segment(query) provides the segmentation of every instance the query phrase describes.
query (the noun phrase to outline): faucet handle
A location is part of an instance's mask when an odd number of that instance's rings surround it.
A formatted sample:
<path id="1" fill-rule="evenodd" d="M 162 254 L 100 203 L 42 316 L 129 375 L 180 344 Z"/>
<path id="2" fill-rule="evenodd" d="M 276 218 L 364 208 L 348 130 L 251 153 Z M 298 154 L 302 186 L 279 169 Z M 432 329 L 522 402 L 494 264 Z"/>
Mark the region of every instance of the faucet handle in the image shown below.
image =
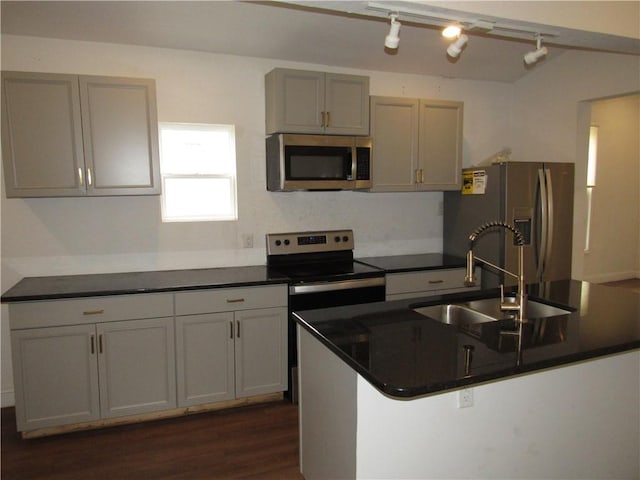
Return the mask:
<path id="1" fill-rule="evenodd" d="M 500 309 L 504 311 L 518 310 L 520 309 L 520 305 L 517 295 L 514 302 L 506 302 L 504 295 L 504 285 L 500 283 Z"/>
<path id="2" fill-rule="evenodd" d="M 470 249 L 467 253 L 466 272 L 464 282 L 465 287 L 472 287 L 476 285 L 474 273 L 474 260 L 473 251 Z"/>

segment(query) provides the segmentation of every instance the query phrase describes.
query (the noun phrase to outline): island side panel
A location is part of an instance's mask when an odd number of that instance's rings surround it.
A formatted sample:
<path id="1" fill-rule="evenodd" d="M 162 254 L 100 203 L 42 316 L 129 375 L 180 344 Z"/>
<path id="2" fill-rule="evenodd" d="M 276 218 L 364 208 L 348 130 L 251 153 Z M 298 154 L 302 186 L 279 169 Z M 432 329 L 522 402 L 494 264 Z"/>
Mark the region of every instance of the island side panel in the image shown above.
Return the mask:
<path id="1" fill-rule="evenodd" d="M 626 353 L 483 385 L 473 387 L 473 407 L 458 409 L 456 391 L 408 401 L 392 399 L 383 395 L 362 378 L 358 379 L 358 425 L 357 478 L 429 479 L 462 478 L 492 479 L 499 478 L 640 478 L 640 351 Z"/>
<path id="2" fill-rule="evenodd" d="M 356 426 L 357 374 L 341 360 L 304 329 L 297 325 L 298 335 L 299 369 L 299 387 L 300 469 L 306 480 L 331 479 L 356 479 Z"/>

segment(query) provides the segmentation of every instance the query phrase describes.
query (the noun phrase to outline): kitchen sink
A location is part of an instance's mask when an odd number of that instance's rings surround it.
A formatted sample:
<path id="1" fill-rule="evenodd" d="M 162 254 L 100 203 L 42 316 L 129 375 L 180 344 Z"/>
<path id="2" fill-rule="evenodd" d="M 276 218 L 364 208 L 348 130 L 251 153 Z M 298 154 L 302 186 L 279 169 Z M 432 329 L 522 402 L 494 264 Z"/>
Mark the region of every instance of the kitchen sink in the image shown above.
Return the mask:
<path id="1" fill-rule="evenodd" d="M 455 304 L 442 304 L 430 306 L 415 308 L 414 311 L 420 314 L 443 323 L 455 325 L 464 325 L 481 323 L 497 321 L 499 319 L 484 313 L 473 309 L 463 305 Z"/>
<path id="2" fill-rule="evenodd" d="M 460 304 L 473 310 L 498 319 L 509 318 L 513 318 L 514 312 L 504 311 L 500 309 L 500 298 L 487 298 L 489 299 L 474 300 L 461 303 Z M 544 318 L 568 314 L 572 311 L 535 301 L 531 300 L 527 300 L 526 305 L 526 318 Z M 515 303 L 515 297 L 505 297 L 506 303 Z"/>
<path id="3" fill-rule="evenodd" d="M 442 304 L 413 308 L 415 312 L 445 324 L 462 325 L 478 324 L 503 320 L 514 320 L 516 311 L 502 311 L 500 307 L 500 297 L 459 302 L 454 304 Z M 526 311 L 527 318 L 545 318 L 568 314 L 572 311 L 536 301 L 527 300 Z M 506 302 L 515 303 L 515 297 L 505 297 Z"/>

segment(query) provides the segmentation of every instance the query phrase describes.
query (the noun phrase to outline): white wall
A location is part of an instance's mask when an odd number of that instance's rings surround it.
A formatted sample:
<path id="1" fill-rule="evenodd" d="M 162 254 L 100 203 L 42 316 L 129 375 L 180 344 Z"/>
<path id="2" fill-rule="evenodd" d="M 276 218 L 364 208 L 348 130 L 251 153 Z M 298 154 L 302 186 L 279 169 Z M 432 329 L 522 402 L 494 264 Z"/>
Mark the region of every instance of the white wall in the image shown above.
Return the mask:
<path id="1" fill-rule="evenodd" d="M 636 277 L 640 277 L 640 238 L 638 230 L 640 184 L 637 180 L 640 176 L 640 94 L 592 102 L 591 108 L 591 123 L 599 127 L 598 140 L 598 153 L 596 187 L 592 191 L 592 223 L 598 228 L 592 228 L 589 251 L 584 254 L 584 279 L 591 281 L 611 281 Z"/>
<path id="2" fill-rule="evenodd" d="M 634 479 L 640 474 L 638 452 L 640 448 L 640 353 L 632 351 L 473 387 L 473 407 L 457 408 L 457 391 L 406 401 L 393 400 L 383 395 L 358 375 L 357 478 L 362 479 L 583 479 Z"/>
<path id="3" fill-rule="evenodd" d="M 442 217 L 437 214 L 441 193 L 371 194 L 352 192 L 292 193 L 271 193 L 266 191 L 264 153 L 264 74 L 277 66 L 370 75 L 372 95 L 408 96 L 460 100 L 465 101 L 465 115 L 463 156 L 465 164 L 484 158 L 501 147 L 508 134 L 512 87 L 507 84 L 372 72 L 187 51 L 4 35 L 2 39 L 2 69 L 103 75 L 148 77 L 156 79 L 159 122 L 232 123 L 236 125 L 237 143 L 239 220 L 235 222 L 161 224 L 159 197 L 7 199 L 2 195 L 2 292 L 25 276 L 265 264 L 264 234 L 268 232 L 336 228 L 354 228 L 357 256 L 442 251 Z M 2 390 L 8 398 L 12 389 L 11 366 L 6 306 L 2 306 Z M 240 237 L 246 233 L 254 234 L 254 249 L 240 249 Z"/>
<path id="4" fill-rule="evenodd" d="M 576 101 L 638 89 L 638 58 L 621 55 L 568 52 L 536 70 L 515 85 L 358 70 L 176 50 L 2 35 L 1 69 L 104 75 L 150 77 L 156 79 L 159 122 L 235 123 L 237 138 L 239 220 L 235 222 L 184 224 L 161 224 L 158 197 L 7 199 L 0 195 L 2 224 L 2 292 L 25 276 L 261 264 L 265 263 L 264 233 L 305 229 L 354 228 L 356 240 L 356 256 L 442 251 L 442 219 L 438 214 L 441 193 L 269 193 L 265 187 L 264 142 L 264 74 L 276 66 L 369 75 L 371 79 L 371 94 L 461 100 L 465 102 L 463 166 L 476 164 L 507 145 L 513 148 L 515 160 L 531 160 L 548 155 L 559 161 L 574 161 L 576 149 Z M 6 306 L 2 306 L 2 378 L 3 406 L 13 391 Z M 247 232 L 255 235 L 255 249 L 240 249 L 240 237 Z"/>
<path id="5" fill-rule="evenodd" d="M 513 160 L 534 161 L 574 162 L 576 166 L 573 237 L 573 253 L 572 276 L 578 279 L 584 279 L 584 248 L 586 209 L 586 168 L 588 137 L 588 128 L 590 121 L 590 100 L 627 94 L 640 91 L 640 58 L 628 55 L 578 51 L 570 51 L 553 60 L 544 68 L 536 69 L 514 84 L 513 141 L 517 147 L 514 151 Z M 608 228 L 608 222 L 591 225 L 595 231 Z M 631 216 L 636 209 L 632 208 L 628 212 Z M 623 207 L 622 216 L 628 213 Z"/>

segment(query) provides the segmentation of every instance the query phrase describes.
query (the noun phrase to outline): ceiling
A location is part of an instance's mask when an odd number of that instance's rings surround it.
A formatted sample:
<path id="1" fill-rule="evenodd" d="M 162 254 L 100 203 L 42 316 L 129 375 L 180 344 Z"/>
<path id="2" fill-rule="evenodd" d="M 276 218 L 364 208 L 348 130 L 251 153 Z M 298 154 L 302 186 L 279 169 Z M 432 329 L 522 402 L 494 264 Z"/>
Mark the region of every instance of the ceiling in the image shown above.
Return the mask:
<path id="1" fill-rule="evenodd" d="M 469 42 L 458 59 L 453 60 L 446 55 L 447 42 L 440 34 L 440 29 L 431 15 L 451 15 L 450 11 L 408 2 L 377 2 L 386 8 L 371 11 L 368 1 L 317 2 L 165 1 L 45 1 L 39 2 L 3 0 L 0 5 L 2 33 L 11 34 L 172 48 L 256 57 L 359 69 L 440 76 L 465 79 L 513 82 L 571 48 L 584 48 L 640 54 L 640 40 L 522 22 L 511 21 L 507 24 L 497 17 L 482 16 L 516 29 L 508 35 L 516 38 L 502 36 L 506 30 L 487 33 L 468 32 Z M 383 41 L 389 30 L 387 5 L 390 10 L 401 9 L 400 47 L 395 51 L 385 51 Z M 525 66 L 522 55 L 535 48 L 534 31 L 547 33 L 549 55 L 535 66 Z M 465 23 L 474 19 L 458 11 L 453 18 Z M 402 14 L 403 9 L 415 13 Z"/>

